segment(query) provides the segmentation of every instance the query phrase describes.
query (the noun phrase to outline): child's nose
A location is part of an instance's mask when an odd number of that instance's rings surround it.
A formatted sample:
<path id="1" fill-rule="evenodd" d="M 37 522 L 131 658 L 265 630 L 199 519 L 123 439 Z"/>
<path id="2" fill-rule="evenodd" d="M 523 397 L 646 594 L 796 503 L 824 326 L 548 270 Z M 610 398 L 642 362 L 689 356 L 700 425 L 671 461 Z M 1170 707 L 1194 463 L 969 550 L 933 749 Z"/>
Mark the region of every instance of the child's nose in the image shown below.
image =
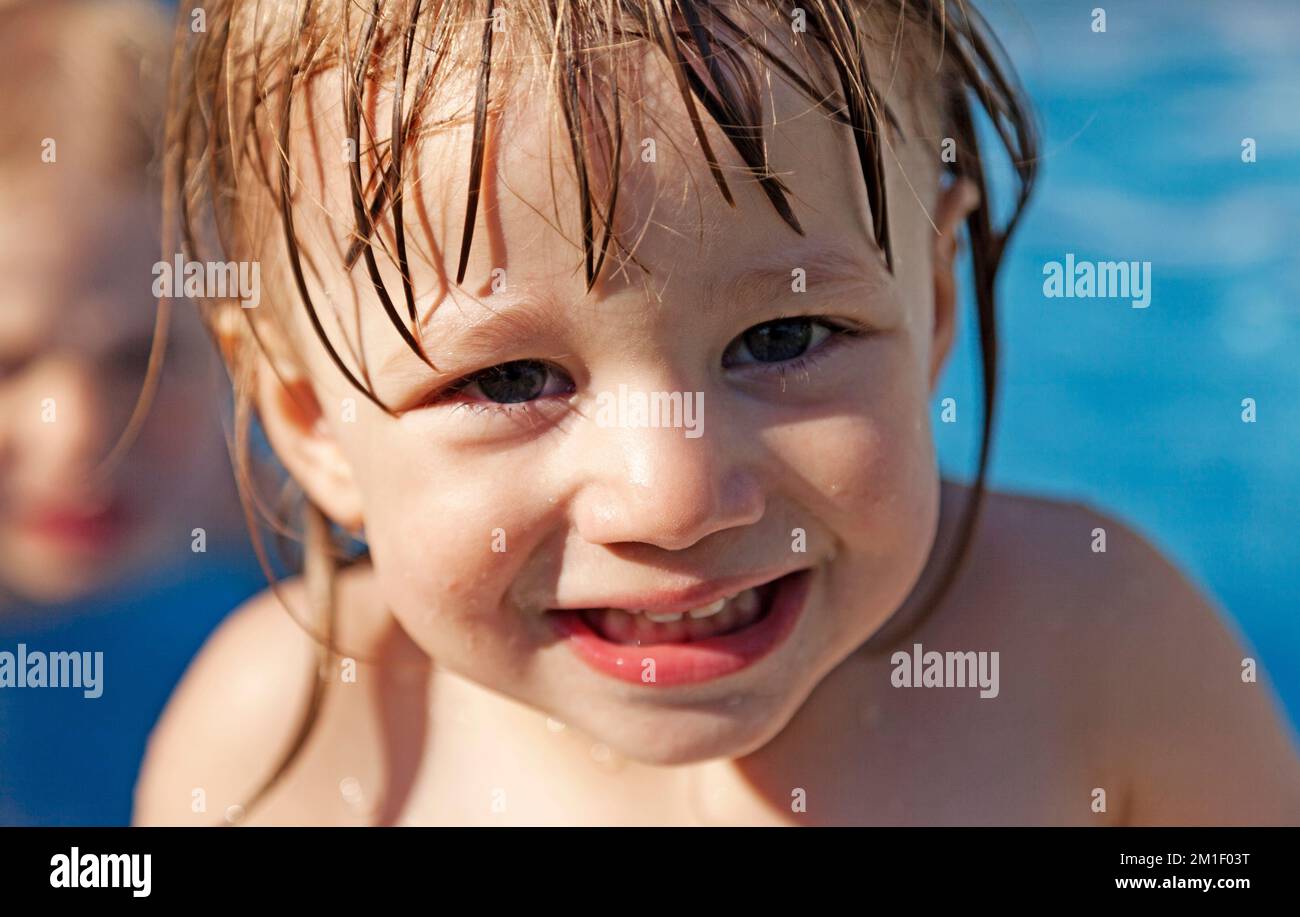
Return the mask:
<path id="1" fill-rule="evenodd" d="M 32 458 L 39 462 L 48 476 L 84 474 L 93 468 L 95 461 L 102 457 L 107 438 L 104 403 L 99 390 L 100 381 L 81 361 L 51 357 L 34 377 L 29 390 L 32 396 L 24 411 L 23 442 Z"/>
<path id="2" fill-rule="evenodd" d="M 580 535 L 593 544 L 646 543 L 667 550 L 684 550 L 714 533 L 759 522 L 765 511 L 765 498 L 759 478 L 720 442 L 707 436 L 688 438 L 681 429 L 661 428 L 603 429 L 594 427 L 588 430 L 582 475 L 587 479 L 575 503 L 576 524 Z"/>

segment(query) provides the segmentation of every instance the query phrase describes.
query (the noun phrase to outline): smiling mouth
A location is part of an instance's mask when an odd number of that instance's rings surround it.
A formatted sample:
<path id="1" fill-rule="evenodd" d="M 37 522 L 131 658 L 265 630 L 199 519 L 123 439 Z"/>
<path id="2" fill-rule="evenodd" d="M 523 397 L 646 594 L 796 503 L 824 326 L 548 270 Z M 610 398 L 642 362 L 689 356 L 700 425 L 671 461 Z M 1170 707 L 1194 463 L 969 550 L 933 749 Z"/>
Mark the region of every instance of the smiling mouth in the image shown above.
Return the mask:
<path id="1" fill-rule="evenodd" d="M 753 626 L 766 619 L 772 609 L 774 596 L 785 576 L 687 611 L 665 614 L 645 609 L 599 608 L 578 610 L 577 614 L 592 631 L 603 640 L 619 645 L 638 646 L 690 643 L 737 633 Z"/>
<path id="2" fill-rule="evenodd" d="M 695 590 L 696 599 L 713 598 L 711 603 L 690 609 L 685 602 L 668 602 L 651 609 L 592 607 L 550 610 L 546 615 L 555 631 L 577 658 L 600 674 L 647 689 L 699 684 L 737 673 L 767 656 L 789 639 L 807 605 L 814 571 L 807 567 L 741 590 L 745 580 L 733 580 L 735 593 Z"/>

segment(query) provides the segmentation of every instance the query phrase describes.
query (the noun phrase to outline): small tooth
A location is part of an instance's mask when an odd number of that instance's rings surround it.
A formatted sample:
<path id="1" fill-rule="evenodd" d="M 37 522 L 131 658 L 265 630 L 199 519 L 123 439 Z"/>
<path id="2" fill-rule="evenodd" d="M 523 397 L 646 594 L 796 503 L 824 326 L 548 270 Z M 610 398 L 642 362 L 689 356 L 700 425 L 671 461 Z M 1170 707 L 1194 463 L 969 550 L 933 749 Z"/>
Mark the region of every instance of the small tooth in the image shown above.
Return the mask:
<path id="1" fill-rule="evenodd" d="M 718 613 L 724 608 L 729 599 L 725 598 L 716 601 L 708 605 L 692 609 L 688 613 L 691 619 L 699 619 L 709 617 Z"/>
<path id="2" fill-rule="evenodd" d="M 737 611 L 744 613 L 752 611 L 758 607 L 759 603 L 759 597 L 757 591 L 751 588 L 744 591 L 737 596 L 735 604 Z"/>
<path id="3" fill-rule="evenodd" d="M 646 611 L 644 613 L 646 618 L 651 621 L 657 623 L 673 623 L 681 620 L 683 613 L 656 614 Z"/>

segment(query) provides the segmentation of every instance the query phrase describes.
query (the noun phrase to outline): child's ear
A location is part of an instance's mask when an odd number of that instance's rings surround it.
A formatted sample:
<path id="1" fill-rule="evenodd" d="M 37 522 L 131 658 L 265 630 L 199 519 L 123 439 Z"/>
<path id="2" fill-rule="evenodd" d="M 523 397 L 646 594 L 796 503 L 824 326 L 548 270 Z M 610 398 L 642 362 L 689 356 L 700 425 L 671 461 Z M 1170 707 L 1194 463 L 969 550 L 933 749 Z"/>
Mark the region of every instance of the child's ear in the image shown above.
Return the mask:
<path id="1" fill-rule="evenodd" d="M 969 178 L 958 178 L 949 187 L 941 190 L 933 222 L 937 228 L 932 255 L 935 311 L 931 352 L 930 381 L 931 389 L 935 385 L 949 353 L 955 336 L 957 293 L 954 263 L 957 250 L 959 232 L 966 218 L 980 204 L 980 196 L 977 186 Z"/>
<path id="2" fill-rule="evenodd" d="M 321 404 L 309 379 L 299 371 L 281 365 L 279 374 L 266 356 L 259 355 L 256 382 L 256 402 L 259 416 L 268 438 L 278 457 L 312 502 L 331 519 L 349 531 L 360 531 L 363 521 L 362 504 L 351 465 L 323 415 Z"/>

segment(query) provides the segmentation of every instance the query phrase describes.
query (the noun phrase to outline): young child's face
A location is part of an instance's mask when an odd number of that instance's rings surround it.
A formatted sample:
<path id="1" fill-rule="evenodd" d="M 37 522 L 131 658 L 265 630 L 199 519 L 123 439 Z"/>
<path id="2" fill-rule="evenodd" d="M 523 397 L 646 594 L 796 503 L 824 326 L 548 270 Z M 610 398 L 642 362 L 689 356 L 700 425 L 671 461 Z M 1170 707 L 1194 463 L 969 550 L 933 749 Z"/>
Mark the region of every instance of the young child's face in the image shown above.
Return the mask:
<path id="1" fill-rule="evenodd" d="M 227 476 L 218 426 L 199 422 L 205 359 L 210 350 L 197 323 L 179 314 L 169 353 L 169 368 L 146 426 L 122 465 L 104 480 L 93 482 L 92 475 L 123 432 L 144 380 L 153 334 L 155 304 L 150 291 L 152 264 L 157 260 L 156 197 L 140 192 L 119 190 L 61 163 L 38 181 L 12 182 L 0 201 L 0 494 L 0 591 L 42 604 L 81 596 L 148 563 L 189 548 L 192 528 L 212 526 L 212 517 L 203 511 L 208 491 Z M 176 516 L 177 505 L 187 506 L 193 515 L 187 521 Z"/>
<path id="2" fill-rule="evenodd" d="M 347 527 L 363 525 L 383 596 L 408 633 L 439 665 L 543 711 L 636 759 L 665 764 L 742 754 L 772 739 L 825 676 L 893 614 L 913 586 L 931 548 L 937 518 L 938 481 L 927 414 L 929 392 L 951 324 L 936 305 L 935 231 L 926 215 L 938 198 L 936 143 L 894 141 L 913 192 L 887 153 L 895 273 L 873 243 L 865 189 L 851 138 L 774 76 L 770 160 L 786 180 L 802 238 L 785 223 L 710 124 L 737 206 L 725 204 L 691 135 L 672 78 L 652 63 L 644 77 L 645 117 L 628 125 L 618 228 L 649 276 L 613 247 L 600 283 L 586 294 L 568 141 L 541 100 L 513 100 L 492 128 L 475 240 L 463 288 L 455 288 L 470 136 L 468 125 L 427 141 L 421 156 L 424 231 L 408 197 L 408 231 L 432 258 L 416 258 L 415 291 L 434 373 L 400 340 L 359 264 L 350 282 L 340 272 L 310 286 L 317 304 L 334 303 L 345 320 L 328 327 L 337 349 L 360 348 L 378 395 L 400 415 L 389 418 L 344 381 L 315 342 L 303 347 L 323 422 L 293 407 L 269 372 L 261 372 L 261 409 L 276 449 L 319 505 Z M 695 427 L 642 425 L 616 408 L 623 396 L 667 391 L 695 401 Z M 338 263 L 337 231 L 302 208 L 303 248 L 316 264 Z M 350 214 L 344 172 L 310 191 L 333 213 Z M 404 315 L 399 276 L 380 252 L 380 268 Z"/>

